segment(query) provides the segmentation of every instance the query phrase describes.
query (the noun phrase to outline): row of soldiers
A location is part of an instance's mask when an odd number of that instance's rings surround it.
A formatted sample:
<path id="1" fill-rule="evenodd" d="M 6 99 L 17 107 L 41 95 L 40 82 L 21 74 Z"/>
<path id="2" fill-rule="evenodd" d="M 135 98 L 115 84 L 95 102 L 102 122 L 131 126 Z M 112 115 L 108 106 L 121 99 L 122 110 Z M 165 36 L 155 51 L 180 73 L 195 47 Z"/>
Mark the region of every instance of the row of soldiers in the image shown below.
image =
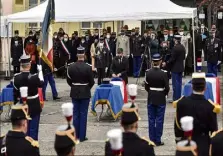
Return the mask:
<path id="1" fill-rule="evenodd" d="M 217 131 L 216 114 L 218 107 L 209 101 L 204 99 L 203 95 L 197 92 L 201 93 L 204 89 L 205 83 L 205 78 L 204 73 L 194 73 L 192 81 L 194 93 L 189 97 L 182 98 L 174 103 L 177 110 L 175 122 L 175 132 L 177 144 L 176 147 L 176 156 L 210 156 L 218 156 L 222 155 L 223 141 L 223 131 L 221 130 Z M 137 135 L 138 126 L 140 119 L 138 106 L 134 103 L 124 104 L 122 109 L 121 124 L 123 131 L 119 129 L 110 130 L 107 134 L 108 139 L 105 144 L 105 156 L 155 156 L 154 148 L 156 145 L 151 141 L 143 137 L 143 138 Z M 1 147 L 1 155 L 4 156 L 8 155 L 13 156 L 24 156 L 26 155 L 39 156 L 39 142 L 26 135 L 28 128 L 27 122 L 31 119 L 28 112 L 29 108 L 24 102 L 23 105 L 19 104 L 12 106 L 11 118 L 12 130 L 8 131 L 7 135 L 1 137 L 0 141 Z M 58 127 L 55 134 L 55 140 L 54 147 L 58 156 L 74 156 L 76 146 L 79 142 L 76 133 L 77 133 L 74 127 L 69 124 L 73 116 L 73 104 L 69 103 L 62 104 L 62 112 L 68 123 L 67 125 L 63 125 Z M 212 132 L 212 137 L 209 136 L 208 132 Z M 136 86 L 131 92 L 135 93 Z M 23 100 L 27 96 L 22 96 Z"/>

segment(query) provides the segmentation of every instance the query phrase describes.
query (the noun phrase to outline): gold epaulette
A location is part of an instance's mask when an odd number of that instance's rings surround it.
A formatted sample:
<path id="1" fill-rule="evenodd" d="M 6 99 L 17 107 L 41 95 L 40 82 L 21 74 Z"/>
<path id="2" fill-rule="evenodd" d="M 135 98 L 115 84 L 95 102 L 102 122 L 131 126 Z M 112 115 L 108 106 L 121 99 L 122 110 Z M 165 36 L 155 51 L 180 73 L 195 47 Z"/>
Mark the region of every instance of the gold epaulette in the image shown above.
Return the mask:
<path id="1" fill-rule="evenodd" d="M 146 140 L 144 141 L 149 142 L 147 143 L 151 146 L 156 146 L 154 142 L 150 140 L 145 137 L 141 137 L 141 139 Z"/>
<path id="2" fill-rule="evenodd" d="M 210 99 L 208 99 L 209 103 L 213 105 L 214 107 L 213 111 L 214 113 L 219 114 L 221 111 L 221 106 L 220 105 L 215 103 Z"/>
<path id="3" fill-rule="evenodd" d="M 183 98 L 185 97 L 183 95 L 182 97 L 175 101 L 174 100 L 172 104 L 174 109 L 175 108 L 177 107 L 177 103 Z"/>
<path id="4" fill-rule="evenodd" d="M 223 129 L 221 129 L 212 133 L 211 138 L 215 137 L 218 133 L 223 131 Z"/>
<path id="5" fill-rule="evenodd" d="M 39 144 L 38 141 L 35 140 L 28 136 L 26 136 L 25 139 L 30 142 L 32 146 L 39 148 Z"/>

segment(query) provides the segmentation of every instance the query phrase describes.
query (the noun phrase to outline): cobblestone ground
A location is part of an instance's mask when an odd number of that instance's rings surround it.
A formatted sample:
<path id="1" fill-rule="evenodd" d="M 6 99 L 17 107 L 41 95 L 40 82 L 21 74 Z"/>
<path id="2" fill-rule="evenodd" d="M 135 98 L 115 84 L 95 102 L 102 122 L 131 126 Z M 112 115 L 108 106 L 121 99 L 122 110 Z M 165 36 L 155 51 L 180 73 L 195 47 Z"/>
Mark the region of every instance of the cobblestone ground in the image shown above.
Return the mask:
<path id="1" fill-rule="evenodd" d="M 45 102 L 45 106 L 41 115 L 41 118 L 39 132 L 39 139 L 41 155 L 45 156 L 50 155 L 55 155 L 54 148 L 54 134 L 57 127 L 62 124 L 67 124 L 61 112 L 61 104 L 65 102 L 71 102 L 69 95 L 70 87 L 66 84 L 66 80 L 62 79 L 56 79 L 56 83 L 59 94 L 62 99 L 56 102 L 52 100 L 50 87 L 48 87 L 47 94 L 47 98 L 49 101 Z M 120 128 L 119 120 L 115 122 L 110 119 L 104 115 L 102 122 L 98 122 L 96 117 L 91 114 L 89 108 L 88 122 L 87 133 L 88 141 L 78 144 L 76 150 L 76 155 L 104 155 L 104 143 L 106 139 L 106 135 L 107 131 L 113 128 Z M 174 155 L 175 151 L 174 130 L 173 128 L 174 114 L 175 111 L 171 104 L 167 104 L 167 108 L 166 110 L 165 117 L 164 130 L 162 139 L 165 144 L 164 146 L 155 148 L 156 155 L 161 156 L 170 156 Z M 146 103 L 146 98 L 147 96 L 146 91 L 140 88 L 136 101 L 139 106 L 139 112 L 142 119 L 139 123 L 138 135 L 143 136 L 148 137 L 148 121 Z M 10 123 L 5 120 L 3 112 L 1 119 L 1 134 L 5 134 L 11 127 Z M 218 117 L 219 127 L 222 127 L 222 113 Z M 136 79 L 130 77 L 130 83 L 135 83 Z M 1 86 L 4 86 L 9 82 L 5 81 L 1 81 Z M 188 81 L 191 77 L 186 77 L 183 81 L 184 83 Z M 95 91 L 96 84 L 92 90 L 92 94 Z M 97 109 L 98 113 L 101 110 L 100 105 Z M 172 88 L 168 100 L 172 96 Z M 7 108 L 4 108 L 5 113 Z M 223 88 L 222 83 L 221 84 L 221 88 Z"/>

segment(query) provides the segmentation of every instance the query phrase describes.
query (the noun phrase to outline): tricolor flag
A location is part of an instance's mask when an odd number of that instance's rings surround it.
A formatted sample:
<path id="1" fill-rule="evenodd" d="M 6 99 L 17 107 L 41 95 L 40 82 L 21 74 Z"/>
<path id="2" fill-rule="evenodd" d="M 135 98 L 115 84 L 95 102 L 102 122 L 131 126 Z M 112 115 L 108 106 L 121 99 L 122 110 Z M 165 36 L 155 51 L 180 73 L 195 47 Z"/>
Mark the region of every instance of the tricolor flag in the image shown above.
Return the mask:
<path id="1" fill-rule="evenodd" d="M 42 25 L 42 42 L 40 54 L 40 60 L 43 60 L 52 70 L 53 68 L 53 48 L 52 37 L 53 37 L 51 24 L 54 23 L 55 17 L 55 4 L 54 0 L 48 0 L 48 4 L 46 10 L 44 18 Z M 41 62 L 40 63 L 41 65 Z"/>

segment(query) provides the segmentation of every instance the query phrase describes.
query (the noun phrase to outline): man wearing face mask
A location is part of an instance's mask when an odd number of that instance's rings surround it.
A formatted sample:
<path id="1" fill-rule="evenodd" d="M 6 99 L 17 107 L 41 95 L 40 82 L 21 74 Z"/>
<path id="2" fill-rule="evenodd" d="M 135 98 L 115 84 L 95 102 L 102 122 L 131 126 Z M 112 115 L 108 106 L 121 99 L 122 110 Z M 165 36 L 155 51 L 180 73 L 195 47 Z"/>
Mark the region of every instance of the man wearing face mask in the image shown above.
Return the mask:
<path id="1" fill-rule="evenodd" d="M 116 36 L 116 32 L 112 32 L 111 37 L 111 39 L 113 43 L 113 45 L 111 49 L 113 57 L 117 56 L 116 55 L 116 43 L 117 39 Z"/>
<path id="2" fill-rule="evenodd" d="M 136 34 L 131 37 L 131 42 L 130 46 L 131 44 L 130 50 L 131 48 L 131 56 L 133 59 L 133 76 L 135 77 L 139 77 L 140 75 L 140 69 L 142 61 L 143 54 L 142 50 L 141 46 L 142 48 L 142 38 L 140 34 L 139 35 L 139 31 L 140 30 L 136 29 L 135 33 Z"/>
<path id="3" fill-rule="evenodd" d="M 91 57 L 90 50 L 92 42 L 91 37 L 90 39 L 90 35 L 87 31 L 85 34 L 85 53 L 87 61 L 87 63 L 91 64 Z"/>
<path id="4" fill-rule="evenodd" d="M 92 67 L 92 71 L 95 72 L 96 72 L 95 63 L 95 56 L 94 58 L 95 54 L 96 51 L 95 51 L 98 46 L 98 39 L 95 38 L 94 43 L 92 43 L 91 48 L 90 52 L 91 50 Z"/>
<path id="5" fill-rule="evenodd" d="M 174 46 L 174 33 L 172 29 L 170 29 L 169 32 L 170 45 L 169 46 L 170 50 L 172 50 Z"/>
<path id="6" fill-rule="evenodd" d="M 24 45 L 24 49 L 25 49 L 27 44 L 30 40 L 34 40 L 33 33 L 30 29 L 29 34 L 29 35 L 26 39 L 25 37 Z"/>
<path id="7" fill-rule="evenodd" d="M 110 71 L 112 60 L 114 56 L 113 55 L 114 52 L 111 50 L 114 50 L 114 45 L 115 47 L 114 43 L 115 44 L 112 40 L 111 38 L 111 34 L 108 32 L 105 39 L 105 45 L 109 52 L 108 61 L 109 61 L 108 64 L 108 69 L 106 75 L 106 77 L 110 77 Z"/>
<path id="8" fill-rule="evenodd" d="M 125 56 L 129 56 L 130 52 L 130 41 L 129 36 L 128 38 L 125 34 L 125 31 L 123 30 L 121 30 L 120 36 L 118 36 L 116 44 L 116 52 L 118 48 L 122 48 L 123 50 L 124 57 Z"/>
<path id="9" fill-rule="evenodd" d="M 209 37 L 209 33 L 208 30 L 205 26 L 204 24 L 201 24 L 201 25 L 199 32 L 200 36 L 201 34 L 202 40 L 202 49 L 204 52 L 204 58 L 207 59 L 206 53 L 208 52 L 205 52 L 206 48 L 206 44 L 205 46 L 206 42 L 206 41 Z M 199 57 L 200 59 L 201 57 L 202 56 Z M 200 54 L 202 55 L 202 53 Z"/>
<path id="10" fill-rule="evenodd" d="M 102 82 L 103 78 L 105 78 L 106 74 L 105 73 L 107 72 L 109 63 L 109 55 L 110 55 L 109 51 L 105 45 L 104 44 L 104 37 L 102 36 L 101 35 L 99 43 L 95 50 L 95 54 L 93 55 L 95 62 L 95 68 L 97 68 L 98 80 L 98 84 L 99 86 Z"/>
<path id="11" fill-rule="evenodd" d="M 219 65 L 221 62 L 222 55 L 221 52 L 220 41 L 217 37 L 216 39 L 215 32 L 215 30 L 211 30 L 210 33 L 210 38 L 207 39 L 206 44 L 206 48 L 205 52 L 207 53 L 206 56 L 207 54 L 207 59 L 208 73 L 212 73 L 216 75 L 217 77 L 217 70 L 218 72 L 217 65 Z"/>
<path id="12" fill-rule="evenodd" d="M 19 31 L 17 30 L 14 31 L 15 35 L 16 36 L 12 37 L 11 42 L 11 57 L 12 61 L 11 62 L 13 66 L 13 68 L 14 74 L 19 73 L 20 73 L 20 57 L 22 56 L 23 52 L 23 41 L 21 37 L 19 37 Z"/>
<path id="13" fill-rule="evenodd" d="M 171 55 L 170 45 L 171 39 L 169 35 L 167 34 L 169 33 L 167 29 L 164 29 L 164 30 L 163 34 L 164 33 L 162 38 L 160 38 L 161 47 L 161 51 L 162 61 L 165 62 L 166 62 L 170 59 Z M 163 67 L 162 69 L 167 70 L 168 77 L 170 80 L 171 75 L 170 77 L 170 71 L 167 67 Z"/>
<path id="14" fill-rule="evenodd" d="M 54 71 L 57 71 L 58 68 L 59 68 L 60 64 L 60 53 L 59 55 L 60 51 L 60 40 L 59 40 L 57 32 L 54 32 L 53 43 L 53 61 Z M 56 72 L 56 75 L 59 76 L 58 73 L 59 72 Z"/>
<path id="15" fill-rule="evenodd" d="M 61 37 L 60 44 L 60 70 L 59 70 L 62 77 L 63 78 L 65 78 L 66 74 L 66 65 L 70 59 L 70 50 L 71 52 L 70 47 L 71 47 L 70 44 L 69 38 L 67 34 L 65 34 L 64 37 Z"/>
<path id="16" fill-rule="evenodd" d="M 171 58 L 166 62 L 164 62 L 162 63 L 162 67 L 167 67 L 170 69 L 171 73 L 172 80 L 173 92 L 173 101 L 174 101 L 178 100 L 181 96 L 182 86 L 182 75 L 184 71 L 184 65 L 185 55 L 185 51 L 186 51 L 184 47 L 181 43 L 181 36 L 179 35 L 175 35 L 174 42 L 175 40 L 175 45 L 173 49 L 171 54 Z"/>
<path id="17" fill-rule="evenodd" d="M 150 31 L 146 30 L 145 29 L 144 34 L 142 38 L 142 43 L 141 48 L 142 46 L 142 51 L 145 55 L 143 56 L 145 57 L 144 66 L 145 70 L 149 69 L 150 67 L 150 62 L 149 64 L 150 58 L 150 53 L 149 49 L 150 39 L 151 39 L 148 33 Z"/>
<path id="18" fill-rule="evenodd" d="M 93 43 L 95 40 L 95 39 L 99 40 L 99 30 L 97 29 L 94 30 L 94 35 L 92 37 Z"/>
<path id="19" fill-rule="evenodd" d="M 150 46 L 150 55 L 152 56 L 160 50 L 158 50 L 159 48 L 159 43 L 157 38 L 156 40 L 156 36 L 155 32 L 151 32 L 151 38 L 149 48 Z"/>
<path id="20" fill-rule="evenodd" d="M 79 47 L 81 39 L 78 37 L 78 32 L 76 31 L 74 31 L 73 35 L 72 33 L 71 47 L 72 48 L 71 53 L 71 60 L 72 62 L 76 62 L 77 60 L 77 48 Z"/>
<path id="21" fill-rule="evenodd" d="M 125 84 L 128 84 L 128 75 L 127 75 L 129 68 L 129 62 L 127 57 L 123 56 L 123 51 L 120 47 L 120 49 L 118 49 L 117 54 L 116 58 L 115 56 L 112 62 L 111 69 L 111 73 L 112 77 L 119 77 L 123 79 L 124 82 L 125 80 Z"/>

